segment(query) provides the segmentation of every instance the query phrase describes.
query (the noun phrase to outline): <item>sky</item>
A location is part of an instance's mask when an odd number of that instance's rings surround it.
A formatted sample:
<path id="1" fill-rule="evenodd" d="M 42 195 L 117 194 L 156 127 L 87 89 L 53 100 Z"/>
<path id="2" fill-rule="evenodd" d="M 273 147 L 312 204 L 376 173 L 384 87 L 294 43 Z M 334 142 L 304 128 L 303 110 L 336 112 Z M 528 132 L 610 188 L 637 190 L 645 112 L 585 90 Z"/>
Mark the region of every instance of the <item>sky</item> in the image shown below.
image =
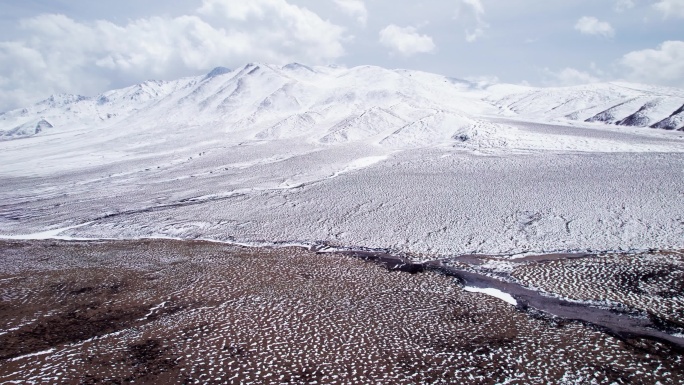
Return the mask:
<path id="1" fill-rule="evenodd" d="M 413 0 L 131 0 L 103 1 L 81 0 L 0 0 L 0 111 L 27 106 L 58 92 L 93 96 L 110 89 L 120 88 L 148 80 L 167 80 L 203 74 L 218 66 L 236 68 L 250 62 L 281 64 L 297 62 L 309 65 L 335 65 L 348 67 L 366 65 L 419 70 L 488 83 L 511 83 L 538 86 L 562 86 L 605 81 L 625 81 L 684 88 L 684 0 Z"/>

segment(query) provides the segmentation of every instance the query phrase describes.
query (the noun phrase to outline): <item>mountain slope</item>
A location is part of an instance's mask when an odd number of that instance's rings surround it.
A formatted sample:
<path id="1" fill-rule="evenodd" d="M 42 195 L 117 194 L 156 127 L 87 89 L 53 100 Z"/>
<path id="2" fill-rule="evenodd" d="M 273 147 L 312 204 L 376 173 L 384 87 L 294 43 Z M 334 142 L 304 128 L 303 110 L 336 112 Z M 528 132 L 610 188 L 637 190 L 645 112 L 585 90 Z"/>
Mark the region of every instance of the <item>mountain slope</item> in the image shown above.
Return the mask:
<path id="1" fill-rule="evenodd" d="M 652 127 L 656 128 L 660 128 L 668 130 L 673 130 L 678 128 L 681 131 L 684 127 L 684 105 L 683 105 L 668 117 L 660 121 L 652 126 Z"/>
<path id="2" fill-rule="evenodd" d="M 261 244 L 273 242 L 314 244 L 320 241 L 345 246 L 385 247 L 420 253 L 505 253 L 591 249 L 600 250 L 682 246 L 684 135 L 674 131 L 682 125 L 682 90 L 610 83 L 546 89 L 501 84 L 488 87 L 422 72 L 365 66 L 353 68 L 285 66 L 252 63 L 231 71 L 221 67 L 205 75 L 169 81 L 151 81 L 90 97 L 59 94 L 27 108 L 0 114 L 0 127 L 5 139 L 0 142 L 0 235 L 51 234 L 81 238 L 130 238 L 147 237 L 204 238 Z M 657 126 L 671 130 L 630 127 L 623 124 Z"/>
<path id="3" fill-rule="evenodd" d="M 510 87 L 497 85 L 489 88 L 492 95 L 486 98 L 493 103 L 520 115 L 550 120 L 569 120 L 589 122 L 598 122 L 623 126 L 647 127 L 684 130 L 684 123 L 678 119 L 665 120 L 682 112 L 678 110 L 684 103 L 684 91 L 678 89 L 622 83 L 605 83 L 576 86 L 540 89 L 532 88 L 519 88 L 511 91 Z"/>
<path id="4" fill-rule="evenodd" d="M 379 142 L 406 125 L 435 113 L 465 115 L 465 110 L 476 113 L 493 109 L 490 105 L 448 83 L 441 82 L 442 76 L 428 82 L 412 78 L 412 73 L 392 71 L 370 66 L 347 69 L 324 67 L 311 68 L 296 64 L 280 67 L 252 63 L 234 71 L 218 68 L 204 76 L 168 82 L 152 81 L 119 90 L 113 90 L 91 98 L 69 95 L 53 97 L 26 109 L 7 112 L 0 116 L 0 137 L 7 139 L 75 130 L 97 130 L 109 127 L 136 126 L 148 131 L 167 126 L 210 126 L 230 132 L 243 132 L 242 139 L 261 139 L 303 136 L 306 140 L 327 143 L 345 141 L 364 140 L 377 135 Z M 37 121 L 49 121 L 52 126 L 44 130 L 32 130 Z"/>
<path id="5" fill-rule="evenodd" d="M 501 84 L 482 88 L 474 84 L 420 71 L 392 70 L 369 66 L 351 68 L 309 67 L 295 63 L 284 66 L 251 63 L 235 70 L 219 67 L 206 75 L 169 81 L 150 81 L 91 97 L 72 95 L 55 95 L 33 106 L 0 114 L 0 141 L 70 132 L 86 132 L 110 139 L 139 136 L 145 140 L 187 130 L 220 136 L 228 135 L 235 141 L 292 139 L 328 145 L 364 141 L 397 148 L 421 146 L 477 135 L 474 129 L 491 116 L 517 117 L 533 121 L 605 123 L 611 125 L 660 128 L 668 130 L 684 130 L 684 90 L 620 83 L 609 83 L 557 88 L 535 88 Z M 504 130 L 489 130 L 487 135 L 508 135 Z"/>

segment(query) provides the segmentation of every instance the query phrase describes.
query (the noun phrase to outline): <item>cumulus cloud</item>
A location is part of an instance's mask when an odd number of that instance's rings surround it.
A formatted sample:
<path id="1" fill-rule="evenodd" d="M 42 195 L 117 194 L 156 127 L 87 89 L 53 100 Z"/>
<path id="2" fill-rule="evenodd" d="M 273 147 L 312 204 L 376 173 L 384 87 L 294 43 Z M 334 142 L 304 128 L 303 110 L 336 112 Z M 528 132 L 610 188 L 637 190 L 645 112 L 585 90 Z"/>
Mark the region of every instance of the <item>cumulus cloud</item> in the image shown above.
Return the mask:
<path id="1" fill-rule="evenodd" d="M 323 19 L 308 9 L 293 5 L 284 0 L 205 0 L 195 14 L 176 17 L 152 17 L 133 20 L 121 25 L 102 20 L 84 23 L 62 15 L 46 14 L 19 21 L 24 38 L 0 42 L 0 110 L 22 106 L 47 97 L 51 93 L 65 92 L 92 95 L 114 86 L 119 86 L 152 78 L 174 78 L 207 70 L 220 65 L 237 66 L 250 61 L 328 63 L 345 54 L 343 44 L 348 39 L 343 28 Z"/>
<path id="2" fill-rule="evenodd" d="M 457 18 L 468 24 L 465 31 L 465 38 L 467 42 L 474 42 L 484 35 L 486 30 L 489 26 L 484 20 L 485 10 L 481 0 L 461 0 L 457 9 Z"/>
<path id="3" fill-rule="evenodd" d="M 568 86 L 586 84 L 595 83 L 601 81 L 599 78 L 587 72 L 568 67 L 558 71 L 553 71 L 547 68 L 543 70 L 547 78 L 546 82 L 548 85 L 561 86 Z"/>
<path id="4" fill-rule="evenodd" d="M 612 26 L 607 22 L 603 22 L 594 17 L 583 16 L 585 17 L 580 18 L 575 25 L 575 29 L 579 31 L 584 34 L 591 35 L 601 35 L 605 37 L 611 37 L 615 35 L 615 32 Z"/>
<path id="5" fill-rule="evenodd" d="M 416 28 L 411 26 L 406 27 L 402 27 L 392 24 L 380 31 L 380 43 L 394 51 L 399 53 L 405 56 L 409 56 L 420 53 L 428 53 L 433 51 L 436 47 L 431 37 L 427 35 L 422 35 L 418 33 Z"/>
<path id="6" fill-rule="evenodd" d="M 665 17 L 684 18 L 684 0 L 659 0 L 652 6 L 657 10 L 661 12 Z"/>
<path id="7" fill-rule="evenodd" d="M 666 41 L 660 45 L 657 49 L 648 49 L 630 52 L 622 57 L 620 63 L 626 70 L 626 78 L 633 81 L 672 86 L 684 87 L 684 41 Z"/>
<path id="8" fill-rule="evenodd" d="M 353 17 L 362 25 L 366 25 L 368 16 L 368 12 L 363 0 L 334 0 L 337 7 L 347 14 Z"/>
<path id="9" fill-rule="evenodd" d="M 324 59 L 340 57 L 344 52 L 342 42 L 345 38 L 343 28 L 323 19 L 315 13 L 306 8 L 291 4 L 284 0 L 204 0 L 198 13 L 205 16 L 222 15 L 229 21 L 242 22 L 238 27 L 242 27 L 237 32 L 242 36 L 247 36 L 251 38 L 250 43 L 278 53 L 285 56 L 298 56 L 310 62 L 319 62 Z"/>

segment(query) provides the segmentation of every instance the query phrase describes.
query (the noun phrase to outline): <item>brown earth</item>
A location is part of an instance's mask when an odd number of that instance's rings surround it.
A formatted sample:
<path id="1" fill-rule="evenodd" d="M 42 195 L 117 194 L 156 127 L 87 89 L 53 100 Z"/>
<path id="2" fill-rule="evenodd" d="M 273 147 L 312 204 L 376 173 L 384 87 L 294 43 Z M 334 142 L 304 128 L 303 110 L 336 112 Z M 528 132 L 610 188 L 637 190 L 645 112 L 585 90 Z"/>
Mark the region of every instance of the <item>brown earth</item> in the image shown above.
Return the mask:
<path id="1" fill-rule="evenodd" d="M 684 382 L 684 362 L 681 351 L 650 339 L 620 339 L 583 324 L 528 314 L 495 298 L 463 291 L 455 279 L 432 272 L 410 274 L 386 269 L 347 255 L 317 253 L 295 248 L 246 248 L 205 242 L 160 240 L 103 242 L 17 241 L 0 242 L 0 383 L 119 384 L 123 383 L 334 384 L 412 384 L 416 383 L 523 384 L 571 383 L 676 384 Z"/>

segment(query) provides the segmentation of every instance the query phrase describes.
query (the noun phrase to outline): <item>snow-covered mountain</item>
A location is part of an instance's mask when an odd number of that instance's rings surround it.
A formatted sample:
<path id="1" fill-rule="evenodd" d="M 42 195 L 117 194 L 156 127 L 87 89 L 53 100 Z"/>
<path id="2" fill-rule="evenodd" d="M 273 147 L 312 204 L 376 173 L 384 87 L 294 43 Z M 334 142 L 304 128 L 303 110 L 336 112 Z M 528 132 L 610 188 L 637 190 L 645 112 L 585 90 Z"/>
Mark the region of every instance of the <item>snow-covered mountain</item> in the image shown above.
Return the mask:
<path id="1" fill-rule="evenodd" d="M 249 64 L 234 70 L 218 68 L 205 75 L 169 81 L 151 81 L 91 97 L 58 94 L 32 106 L 0 114 L 0 231 L 0 237 L 136 238 L 141 237 L 205 238 L 259 244 L 286 243 L 378 247 L 420 253 L 513 253 L 533 251 L 602 250 L 662 247 L 676 249 L 684 247 L 684 135 L 682 129 L 683 90 L 616 83 L 545 89 L 500 84 L 488 86 L 417 71 L 391 70 L 369 66 L 347 68 Z"/>
<path id="2" fill-rule="evenodd" d="M 670 130 L 684 130 L 684 90 L 672 88 L 625 83 L 603 83 L 578 86 L 542 89 L 502 85 L 493 86 L 488 90 L 493 94 L 486 99 L 493 103 L 523 116 L 557 120 L 575 120 L 587 122 L 599 122 L 624 126 L 649 127 Z"/>
<path id="3" fill-rule="evenodd" d="M 369 66 L 352 68 L 310 67 L 299 64 L 280 66 L 252 63 L 232 71 L 220 66 L 204 76 L 185 78 L 173 81 L 150 81 L 91 97 L 72 95 L 55 95 L 30 107 L 0 114 L 0 140 L 13 139 L 71 131 L 128 131 L 124 127 L 132 127 L 149 133 L 172 126 L 220 129 L 244 140 L 263 140 L 293 138 L 328 144 L 364 141 L 389 146 L 416 146 L 457 138 L 475 137 L 473 129 L 484 116 L 518 117 L 546 121 L 573 120 L 684 131 L 684 90 L 617 83 L 610 83 L 560 88 L 535 88 L 507 85 L 496 85 L 484 88 L 468 82 L 417 71 L 391 70 Z"/>
<path id="4" fill-rule="evenodd" d="M 110 91 L 91 98 L 72 95 L 56 95 L 31 107 L 5 113 L 0 116 L 0 135 L 6 139 L 84 129 L 96 130 L 135 125 L 147 131 L 166 126 L 219 127 L 228 132 L 240 132 L 245 140 L 256 139 L 262 140 L 298 137 L 323 143 L 336 143 L 360 140 L 389 141 L 394 134 L 418 142 L 434 141 L 434 135 L 448 136 L 472 124 L 471 115 L 495 110 L 492 106 L 469 93 L 467 85 L 453 83 L 440 76 L 406 71 L 392 71 L 370 66 L 345 69 L 326 67 L 311 68 L 296 63 L 280 67 L 262 64 L 249 64 L 234 71 L 222 68 L 215 69 L 207 75 L 166 82 L 150 81 L 123 89 Z M 449 124 L 449 129 L 424 130 L 428 124 L 432 127 Z"/>

